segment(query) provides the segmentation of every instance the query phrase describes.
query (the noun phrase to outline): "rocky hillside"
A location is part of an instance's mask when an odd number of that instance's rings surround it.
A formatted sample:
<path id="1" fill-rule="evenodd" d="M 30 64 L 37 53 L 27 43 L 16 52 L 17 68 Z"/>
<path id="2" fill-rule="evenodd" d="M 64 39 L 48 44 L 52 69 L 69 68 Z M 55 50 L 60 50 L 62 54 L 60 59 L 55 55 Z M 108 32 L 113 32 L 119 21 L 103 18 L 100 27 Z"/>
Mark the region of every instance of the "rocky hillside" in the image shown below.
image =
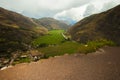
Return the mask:
<path id="1" fill-rule="evenodd" d="M 0 57 L 6 55 L 3 53 L 10 53 L 17 50 L 26 50 L 28 43 L 29 45 L 32 40 L 33 39 L 38 36 L 41 35 L 45 34 L 47 33 L 47 29 L 34 22 L 33 20 L 20 14 L 10 11 L 6 10 L 7 9 L 0 8 Z"/>
<path id="2" fill-rule="evenodd" d="M 120 18 L 119 20 L 120 16 L 120 5 L 116 6 L 116 7 L 109 10 L 108 11 L 97 14 L 92 15 L 88 17 L 87 17 L 80 21 L 70 28 L 68 32 L 69 32 L 73 40 L 75 40 L 81 42 L 86 42 L 90 40 L 96 40 L 105 38 L 109 40 L 111 40 L 119 44 L 120 44 Z"/>
<path id="3" fill-rule="evenodd" d="M 67 24 L 62 21 L 61 21 L 51 18 L 48 17 L 48 18 L 34 19 L 33 20 L 40 25 L 41 25 L 48 29 L 48 30 L 57 29 L 64 29 L 65 30 L 69 28 L 69 25 Z"/>

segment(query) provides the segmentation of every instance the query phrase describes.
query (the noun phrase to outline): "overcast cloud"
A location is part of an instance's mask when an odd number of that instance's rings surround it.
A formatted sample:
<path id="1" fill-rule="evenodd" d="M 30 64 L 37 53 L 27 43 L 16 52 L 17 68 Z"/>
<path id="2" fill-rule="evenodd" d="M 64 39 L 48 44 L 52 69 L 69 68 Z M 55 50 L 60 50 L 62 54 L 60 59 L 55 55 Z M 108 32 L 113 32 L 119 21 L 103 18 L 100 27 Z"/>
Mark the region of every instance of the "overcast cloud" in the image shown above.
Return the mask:
<path id="1" fill-rule="evenodd" d="M 71 20 L 77 21 L 92 14 L 98 13 L 109 9 L 119 4 L 120 4 L 120 0 L 0 0 L 0 7 L 1 7 L 17 12 L 29 17 L 35 18 L 48 17 L 52 17 L 57 19 L 68 20 L 68 19 Z"/>

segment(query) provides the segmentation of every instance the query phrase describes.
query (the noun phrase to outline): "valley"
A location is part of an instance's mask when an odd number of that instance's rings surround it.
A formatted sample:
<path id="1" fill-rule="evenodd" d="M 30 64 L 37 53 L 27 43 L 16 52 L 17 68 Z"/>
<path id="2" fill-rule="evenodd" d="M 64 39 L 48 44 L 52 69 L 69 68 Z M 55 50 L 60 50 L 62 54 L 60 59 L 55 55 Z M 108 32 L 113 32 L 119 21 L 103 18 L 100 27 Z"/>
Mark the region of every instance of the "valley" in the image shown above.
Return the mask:
<path id="1" fill-rule="evenodd" d="M 56 45 L 61 43 L 65 41 L 64 36 L 63 38 L 62 33 L 65 31 L 63 30 L 50 30 L 47 35 L 40 37 L 34 40 L 32 43 L 34 46 L 38 46 L 38 48 L 41 44 L 52 45 Z"/>
<path id="2" fill-rule="evenodd" d="M 114 46 L 115 44 L 114 42 L 106 40 L 105 39 L 96 41 L 91 41 L 85 44 L 86 43 L 80 43 L 69 39 L 65 39 L 63 35 L 62 36 L 62 32 L 63 34 L 67 33 L 63 30 L 50 30 L 47 35 L 41 37 L 36 39 L 32 42 L 33 46 L 35 46 L 38 51 L 44 54 L 47 58 L 50 57 L 58 56 L 66 54 L 82 53 L 87 53 L 85 54 L 92 52 L 94 52 L 98 49 L 104 46 Z M 67 35 L 66 35 L 66 36 L 70 37 Z"/>
<path id="3" fill-rule="evenodd" d="M 67 14 L 65 10 L 63 13 L 54 16 L 54 18 L 50 17 L 34 18 L 25 16 L 25 15 L 8 10 L 1 7 L 0 8 L 0 80 L 119 80 L 120 78 L 120 57 L 120 21 L 120 5 L 117 6 L 106 11 L 88 16 L 79 21 L 72 25 L 69 22 L 75 21 L 69 21 L 70 19 L 67 21 L 63 19 L 64 20 L 58 20 L 56 17 L 62 18 L 59 16 Z"/>

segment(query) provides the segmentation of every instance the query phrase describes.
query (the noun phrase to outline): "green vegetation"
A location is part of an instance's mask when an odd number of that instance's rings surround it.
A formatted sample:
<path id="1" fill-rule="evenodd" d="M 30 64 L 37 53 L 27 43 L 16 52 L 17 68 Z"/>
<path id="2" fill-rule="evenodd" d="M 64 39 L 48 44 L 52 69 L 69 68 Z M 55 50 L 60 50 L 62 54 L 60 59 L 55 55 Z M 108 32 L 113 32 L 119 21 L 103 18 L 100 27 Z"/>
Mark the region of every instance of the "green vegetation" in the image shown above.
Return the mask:
<path id="1" fill-rule="evenodd" d="M 51 46 L 47 47 L 39 48 L 39 51 L 45 54 L 46 56 L 47 57 L 60 55 L 69 54 L 76 53 L 77 51 L 77 50 L 81 44 L 80 44 L 76 42 L 66 41 L 68 42 L 65 42 L 55 46 Z"/>
<path id="2" fill-rule="evenodd" d="M 30 63 L 31 61 L 32 60 L 28 57 L 23 58 L 19 57 L 21 58 L 16 58 L 18 59 L 14 61 L 13 64 L 13 65 L 21 63 Z"/>
<path id="3" fill-rule="evenodd" d="M 63 34 L 64 30 L 52 30 L 51 32 L 50 30 L 48 34 L 38 38 L 33 41 L 32 44 L 37 47 L 36 49 L 40 52 L 44 54 L 45 55 L 44 58 L 48 58 L 52 56 L 57 56 L 66 54 L 81 53 L 85 53 L 85 54 L 89 53 L 94 52 L 101 47 L 106 46 L 106 45 L 109 46 L 113 46 L 116 44 L 111 41 L 104 39 L 93 41 L 89 41 L 85 44 L 79 43 L 78 42 L 65 40 L 63 36 L 62 37 L 62 32 Z M 23 63 L 25 62 L 29 62 L 32 60 L 28 57 L 24 58 L 17 58 L 14 62 L 13 64 Z M 13 43 L 11 44 L 15 44 L 17 43 Z"/>
<path id="4" fill-rule="evenodd" d="M 36 48 L 35 49 L 34 47 L 35 51 L 32 53 L 36 53 L 37 52 L 36 49 L 37 51 L 38 49 L 38 54 L 39 52 L 44 54 L 44 57 L 42 58 L 48 58 L 52 56 L 52 57 L 57 56 L 63 55 L 66 54 L 81 53 L 87 54 L 88 53 L 94 52 L 100 48 L 104 46 L 114 46 L 115 44 L 115 43 L 109 40 L 104 39 L 93 41 L 89 41 L 85 44 L 76 42 L 75 41 L 71 41 L 65 40 L 63 36 L 62 37 L 62 33 L 65 31 L 63 30 L 53 30 L 48 32 L 50 33 L 46 35 L 45 35 L 34 40 L 32 43 Z M 28 62 L 27 63 L 31 62 L 31 59 L 29 57 L 21 58 L 23 57 L 19 57 L 12 63 L 15 64 L 24 63 Z M 11 43 L 11 44 L 15 44 L 15 45 L 18 43 L 12 42 Z M 1 41 L 5 40 L 1 38 Z"/>
<path id="5" fill-rule="evenodd" d="M 33 46 L 40 47 L 44 47 L 48 45 L 53 45 L 60 44 L 60 43 L 65 41 L 65 40 L 61 34 L 65 31 L 63 30 L 53 30 L 49 31 L 48 35 L 40 37 L 36 39 L 32 42 Z"/>
<path id="6" fill-rule="evenodd" d="M 81 45 L 78 50 L 79 53 L 85 53 L 85 54 L 89 53 L 94 52 L 98 49 L 104 46 L 113 46 L 117 45 L 113 42 L 109 40 L 103 39 L 100 40 L 92 41 L 87 42 L 85 45 Z"/>
<path id="7" fill-rule="evenodd" d="M 33 43 L 35 46 L 39 46 L 37 48 L 40 52 L 44 53 L 46 57 L 61 55 L 67 54 L 78 53 L 87 53 L 94 52 L 101 47 L 105 46 L 108 45 L 106 46 L 111 46 L 115 45 L 113 42 L 108 40 L 104 39 L 93 41 L 89 41 L 85 44 L 83 44 L 76 42 L 72 41 L 68 41 L 63 38 L 62 33 L 65 31 L 61 30 L 51 30 L 53 31 L 49 31 L 49 34 L 45 36 L 38 38 L 33 41 Z"/>
<path id="8" fill-rule="evenodd" d="M 105 40 L 91 41 L 90 41 L 86 44 L 82 44 L 75 42 L 70 41 L 66 41 L 65 43 L 60 44 L 56 46 L 51 46 L 47 47 L 39 48 L 39 51 L 45 54 L 46 56 L 47 57 L 61 55 L 67 54 L 80 53 L 85 53 L 85 54 L 89 53 L 94 52 L 98 49 L 104 46 L 113 46 L 116 44 L 111 41 L 106 40 L 104 39 Z"/>
<path id="9" fill-rule="evenodd" d="M 115 44 L 114 42 L 104 39 L 93 41 L 89 41 L 85 44 L 76 42 L 75 41 L 71 41 L 65 40 L 63 36 L 62 37 L 62 32 L 63 34 L 64 30 L 50 30 L 48 34 L 38 38 L 33 41 L 32 44 L 37 47 L 36 49 L 40 52 L 44 54 L 45 55 L 44 58 L 48 58 L 52 56 L 52 57 L 54 56 L 58 56 L 66 54 L 81 53 L 85 53 L 85 54 L 89 53 L 94 52 L 98 49 L 104 46 L 114 46 Z M 31 59 L 27 57 L 28 58 L 17 58 L 17 60 L 15 60 L 14 64 L 16 64 L 26 62 L 30 62 L 31 60 Z"/>

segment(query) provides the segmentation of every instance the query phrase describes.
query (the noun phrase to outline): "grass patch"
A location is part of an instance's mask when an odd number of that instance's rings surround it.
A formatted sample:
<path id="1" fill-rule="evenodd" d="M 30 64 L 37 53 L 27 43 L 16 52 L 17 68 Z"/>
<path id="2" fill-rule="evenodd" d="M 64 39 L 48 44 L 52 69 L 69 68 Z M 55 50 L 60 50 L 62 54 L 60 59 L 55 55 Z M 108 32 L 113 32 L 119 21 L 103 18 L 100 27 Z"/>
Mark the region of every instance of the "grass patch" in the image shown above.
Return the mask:
<path id="1" fill-rule="evenodd" d="M 22 57 L 18 58 L 13 62 L 13 65 L 21 63 L 30 63 L 31 61 L 31 59 L 29 57 L 21 58 Z"/>
<path id="2" fill-rule="evenodd" d="M 49 31 L 48 35 L 43 36 L 36 39 L 32 42 L 33 46 L 38 46 L 36 47 L 41 46 L 39 47 L 53 44 L 59 44 L 63 41 L 65 41 L 64 36 L 63 38 L 62 33 L 65 31 L 63 30 L 52 30 L 50 31 Z"/>
<path id="3" fill-rule="evenodd" d="M 85 54 L 89 53 L 94 52 L 101 47 L 105 46 L 108 45 L 106 46 L 111 46 L 115 45 L 114 42 L 104 39 L 94 41 L 90 41 L 85 44 L 82 44 L 77 42 L 69 41 L 65 41 L 64 36 L 63 38 L 62 33 L 65 31 L 63 30 L 51 30 L 53 31 L 49 31 L 49 34 L 45 36 L 38 38 L 33 41 L 33 44 L 36 46 L 40 46 L 38 47 L 37 47 L 40 52 L 44 53 L 47 58 L 51 56 L 56 56 L 63 55 L 67 53 L 67 54 L 80 53 L 85 53 Z"/>
<path id="4" fill-rule="evenodd" d="M 85 54 L 89 53 L 94 52 L 98 49 L 104 46 L 113 46 L 116 44 L 114 42 L 106 40 L 107 39 L 101 39 L 103 40 L 91 41 L 90 41 L 85 44 L 81 44 L 76 42 L 68 41 L 64 43 L 58 44 L 60 45 L 46 47 L 40 48 L 39 47 L 39 51 L 45 54 L 47 56 L 45 57 L 56 56 L 63 55 L 67 53 L 67 54 L 80 53 L 85 53 Z"/>
<path id="5" fill-rule="evenodd" d="M 45 54 L 47 58 L 48 57 L 53 56 L 63 55 L 67 53 L 68 54 L 76 53 L 77 51 L 77 50 L 81 44 L 80 44 L 76 42 L 69 41 L 65 42 L 55 46 L 51 46 L 47 47 L 39 48 L 39 51 Z"/>
<path id="6" fill-rule="evenodd" d="M 98 49 L 104 46 L 113 46 L 117 45 L 113 42 L 109 40 L 103 39 L 102 40 L 90 41 L 86 43 L 88 44 L 82 45 L 80 46 L 78 50 L 79 53 L 85 53 L 85 54 L 89 53 L 94 52 Z"/>

